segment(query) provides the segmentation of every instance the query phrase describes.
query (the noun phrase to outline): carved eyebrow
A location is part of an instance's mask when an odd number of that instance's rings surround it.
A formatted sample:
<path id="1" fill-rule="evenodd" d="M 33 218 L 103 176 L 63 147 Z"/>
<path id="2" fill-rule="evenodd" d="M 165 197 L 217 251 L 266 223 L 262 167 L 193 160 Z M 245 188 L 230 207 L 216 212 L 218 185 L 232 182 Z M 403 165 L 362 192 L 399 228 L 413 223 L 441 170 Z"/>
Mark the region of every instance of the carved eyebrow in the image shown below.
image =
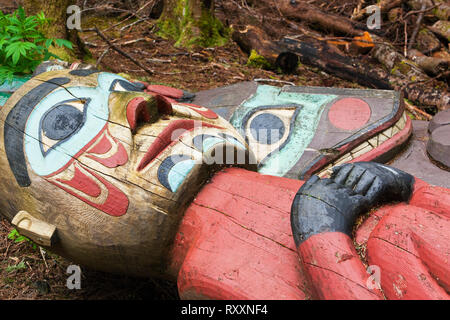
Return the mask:
<path id="1" fill-rule="evenodd" d="M 145 85 L 139 82 L 135 83 L 121 79 L 115 79 L 111 84 L 109 91 L 112 92 L 114 92 L 114 88 L 117 83 L 119 83 L 125 90 L 130 91 L 143 91 L 145 87 Z"/>
<path id="2" fill-rule="evenodd" d="M 5 122 L 4 131 L 4 139 L 5 149 L 9 164 L 18 184 L 22 187 L 27 187 L 31 185 L 31 181 L 28 174 L 24 151 L 24 134 L 26 123 L 31 113 L 39 102 L 52 91 L 70 82 L 69 78 L 63 77 L 61 78 L 54 78 L 44 82 L 32 89 L 20 99 L 8 114 Z"/>
<path id="3" fill-rule="evenodd" d="M 96 73 L 97 73 L 101 72 L 95 69 L 79 69 L 77 70 L 73 70 L 68 73 L 71 75 L 79 76 L 84 77 L 86 77 L 90 75 Z"/>

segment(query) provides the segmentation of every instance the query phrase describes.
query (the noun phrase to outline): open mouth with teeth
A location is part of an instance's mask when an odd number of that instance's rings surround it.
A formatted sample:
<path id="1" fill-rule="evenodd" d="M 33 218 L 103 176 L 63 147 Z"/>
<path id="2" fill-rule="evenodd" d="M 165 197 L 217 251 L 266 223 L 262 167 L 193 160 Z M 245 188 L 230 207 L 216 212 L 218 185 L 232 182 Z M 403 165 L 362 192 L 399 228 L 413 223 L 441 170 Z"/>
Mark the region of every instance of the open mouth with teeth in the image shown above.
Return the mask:
<path id="1" fill-rule="evenodd" d="M 410 119 L 404 111 L 399 119 L 391 126 L 362 143 L 353 148 L 348 152 L 334 160 L 324 168 L 319 170 L 316 174 L 321 178 L 330 176 L 332 172 L 332 167 L 348 163 L 366 161 L 379 161 L 384 162 L 390 155 L 397 151 L 396 148 L 402 146 L 408 139 L 412 131 L 412 124 Z"/>

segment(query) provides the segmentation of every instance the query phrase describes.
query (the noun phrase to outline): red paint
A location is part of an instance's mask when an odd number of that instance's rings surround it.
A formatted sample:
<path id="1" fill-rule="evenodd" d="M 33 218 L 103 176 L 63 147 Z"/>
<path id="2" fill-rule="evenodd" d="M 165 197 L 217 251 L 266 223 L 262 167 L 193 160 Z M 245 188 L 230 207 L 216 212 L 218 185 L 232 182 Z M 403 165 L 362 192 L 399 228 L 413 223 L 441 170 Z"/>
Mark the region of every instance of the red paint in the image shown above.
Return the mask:
<path id="1" fill-rule="evenodd" d="M 150 113 L 148 109 L 148 102 L 142 97 L 132 99 L 127 106 L 127 119 L 129 124 L 132 131 L 136 130 L 139 123 L 146 123 L 150 122 L 151 118 L 150 117 Z"/>
<path id="2" fill-rule="evenodd" d="M 118 147 L 117 152 L 111 156 L 107 158 L 102 158 L 92 155 L 87 155 L 87 157 L 92 159 L 105 166 L 106 167 L 111 168 L 115 168 L 119 166 L 125 165 L 128 161 L 128 155 L 126 150 L 122 144 L 123 143 L 119 142 L 113 138 Z"/>
<path id="3" fill-rule="evenodd" d="M 124 165 L 128 162 L 128 154 L 122 143 L 113 137 L 111 135 L 108 129 L 104 130 L 104 135 L 98 143 L 92 148 L 87 150 L 87 157 L 94 160 L 108 168 L 113 168 Z M 103 155 L 110 151 L 113 147 L 110 141 L 107 137 L 113 140 L 114 144 L 117 146 L 117 150 L 114 154 L 107 158 L 98 157 L 98 155 Z"/>
<path id="4" fill-rule="evenodd" d="M 196 128 L 205 127 L 211 128 L 216 128 L 223 129 L 217 126 L 203 122 L 201 122 L 201 126 L 196 126 L 197 122 L 193 120 L 175 120 L 169 123 L 169 124 L 158 136 L 142 159 L 137 169 L 139 171 L 143 170 L 146 166 L 150 163 L 162 152 L 168 147 L 178 142 L 178 138 L 182 135 L 188 131 L 192 131 Z"/>
<path id="5" fill-rule="evenodd" d="M 108 139 L 107 138 L 106 133 L 97 144 L 88 151 L 88 152 L 92 154 L 96 154 L 100 155 L 105 154 L 111 150 L 112 149 L 112 145 Z"/>
<path id="6" fill-rule="evenodd" d="M 382 207 L 377 210 L 372 212 L 368 218 L 362 223 L 356 232 L 355 236 L 355 240 L 358 245 L 361 245 L 367 242 L 370 236 L 370 235 L 383 217 L 397 206 L 397 204 L 392 205 L 387 205 Z M 421 205 L 416 203 L 415 199 L 425 199 L 424 195 L 423 197 L 424 190 L 428 190 L 429 184 L 422 180 L 415 177 L 414 189 L 413 194 L 414 205 L 426 209 L 426 206 Z M 445 193 L 445 189 L 449 193 L 448 189 L 442 188 L 442 191 L 437 192 L 436 197 L 442 197 Z M 444 202 L 450 204 L 450 198 L 448 198 L 446 202 L 444 199 Z M 442 203 L 436 203 L 437 207 Z M 450 208 L 448 208 L 447 212 L 450 212 Z M 435 187 L 431 187 L 434 191 Z M 431 203 L 434 201 L 428 201 Z M 413 204 L 411 201 L 410 204 Z"/>
<path id="7" fill-rule="evenodd" d="M 448 257 L 450 256 L 450 221 L 448 217 L 413 206 L 398 205 L 388 212 L 377 226 L 370 236 L 367 245 L 368 258 L 371 265 L 378 265 L 381 269 L 381 284 L 387 299 L 450 299 L 445 290 L 450 290 L 450 277 Z"/>
<path id="8" fill-rule="evenodd" d="M 99 175 L 84 167 L 82 168 L 89 173 L 93 177 L 99 181 L 106 189 L 108 193 L 106 199 L 103 203 L 96 203 L 92 201 L 81 195 L 80 195 L 65 187 L 64 188 L 64 184 L 74 187 L 74 184 L 61 181 L 58 182 L 50 180 L 49 181 L 67 192 L 91 206 L 111 216 L 118 217 L 126 214 L 129 205 L 129 201 L 126 195 L 122 191 L 106 180 Z M 92 178 L 85 175 L 84 182 L 79 180 L 79 183 L 84 184 L 83 190 L 78 190 L 82 192 L 90 185 L 98 183 Z M 93 190 L 89 191 L 93 193 Z"/>
<path id="9" fill-rule="evenodd" d="M 225 299 L 382 299 L 380 292 L 366 288 L 369 275 L 356 252 L 352 240 L 346 235 L 339 233 L 324 233 L 312 237 L 299 246 L 297 254 L 290 227 L 290 207 L 297 191 L 303 182 L 284 178 L 266 176 L 240 169 L 233 168 L 224 170 L 215 175 L 197 196 L 186 212 L 176 237 L 172 254 L 171 273 L 177 275 L 180 297 L 186 299 L 200 298 Z M 449 226 L 447 217 L 436 212 L 428 214 L 427 209 L 415 207 L 420 203 L 435 208 L 444 205 L 447 215 L 450 211 L 450 190 L 428 186 L 425 182 L 417 180 L 411 205 L 401 204 L 386 206 L 374 213 L 379 222 L 372 225 L 365 240 L 369 239 L 368 255 L 370 264 L 381 266 L 382 285 L 389 298 L 396 292 L 402 292 L 403 298 L 449 298 L 444 295 L 442 286 L 448 286 L 450 273 L 447 260 L 449 253 Z M 416 248 L 407 246 L 403 248 L 415 254 L 408 256 L 406 251 L 394 253 L 399 257 L 384 254 L 398 250 L 412 234 Z M 433 279 L 423 276 L 424 268 L 443 279 L 441 284 L 432 283 Z M 379 241 L 380 237 L 393 242 L 395 246 L 385 241 Z M 398 240 L 387 238 L 398 235 Z M 416 229 L 425 226 L 423 232 Z M 384 279 L 386 273 L 393 274 Z M 401 235 L 395 234 L 396 229 Z"/>
<path id="10" fill-rule="evenodd" d="M 182 90 L 161 85 L 148 85 L 146 89 L 148 91 L 171 98 L 176 99 L 180 99 L 182 98 L 184 94 Z"/>
<path id="11" fill-rule="evenodd" d="M 450 218 L 450 189 L 443 188 L 426 185 L 415 192 L 409 204 L 419 207 L 432 211 L 436 213 Z"/>
<path id="12" fill-rule="evenodd" d="M 47 176 L 44 176 L 44 178 L 50 178 L 66 170 L 71 165 L 82 155 L 98 141 L 107 130 L 108 126 L 106 123 L 102 130 L 98 133 L 96 137 L 95 137 L 73 157 L 72 158 L 67 164 L 60 169 L 53 173 Z"/>
<path id="13" fill-rule="evenodd" d="M 207 184 L 186 212 L 173 249 L 172 272 L 178 275 L 179 294 L 183 298 L 240 299 L 306 299 L 309 295 L 298 259 L 290 229 L 290 204 L 302 182 L 283 178 L 266 176 L 240 169 L 227 169 L 214 176 L 211 183 Z M 223 193 L 223 190 L 231 191 L 232 195 Z M 208 207 L 204 207 L 203 203 L 208 203 Z"/>
<path id="14" fill-rule="evenodd" d="M 101 196 L 101 188 L 91 179 L 83 173 L 75 165 L 74 170 L 74 177 L 70 180 L 56 179 L 57 181 L 67 185 L 91 197 L 95 198 Z"/>
<path id="15" fill-rule="evenodd" d="M 129 201 L 126 195 L 116 187 L 104 179 L 84 167 L 82 168 L 100 181 L 107 190 L 108 194 L 106 200 L 101 204 L 95 203 L 65 187 L 64 184 L 69 186 L 91 197 L 97 197 L 99 187 L 101 191 L 101 186 L 97 184 L 95 180 L 80 172 L 77 176 L 77 165 L 83 166 L 75 161 L 84 154 L 102 137 L 102 140 L 91 150 L 108 152 L 110 143 L 105 137 L 110 134 L 106 124 L 99 134 L 72 158 L 64 167 L 52 174 L 45 177 L 48 181 L 81 200 L 111 216 L 120 216 L 125 214 L 128 208 Z M 118 150 L 109 160 L 102 159 L 105 166 L 116 166 L 120 163 L 126 163 L 128 160 L 128 156 L 123 146 L 119 142 Z M 51 179 L 53 177 L 68 169 L 75 162 L 75 178 L 69 181 L 65 181 L 57 179 L 56 181 Z M 98 161 L 98 157 L 86 155 Z M 118 142 L 115 138 L 112 138 L 117 144 Z"/>
<path id="16" fill-rule="evenodd" d="M 323 300 L 351 300 L 355 299 L 374 300 L 382 299 L 382 295 L 380 291 L 376 290 L 370 290 L 366 285 L 369 275 L 360 260 L 352 241 L 347 235 L 337 232 L 326 232 L 311 237 L 299 246 L 298 250 L 301 257 L 301 261 L 307 278 L 315 294 L 315 298 Z"/>
<path id="17" fill-rule="evenodd" d="M 330 122 L 337 128 L 350 131 L 360 129 L 370 120 L 371 114 L 371 110 L 369 105 L 364 101 L 360 99 L 354 98 L 343 98 L 333 104 L 330 109 L 328 115 Z"/>
<path id="18" fill-rule="evenodd" d="M 183 104 L 183 105 L 188 107 L 192 110 L 206 118 L 211 119 L 217 119 L 218 117 L 218 115 L 211 110 L 207 109 L 208 108 L 203 107 L 193 104 Z"/>

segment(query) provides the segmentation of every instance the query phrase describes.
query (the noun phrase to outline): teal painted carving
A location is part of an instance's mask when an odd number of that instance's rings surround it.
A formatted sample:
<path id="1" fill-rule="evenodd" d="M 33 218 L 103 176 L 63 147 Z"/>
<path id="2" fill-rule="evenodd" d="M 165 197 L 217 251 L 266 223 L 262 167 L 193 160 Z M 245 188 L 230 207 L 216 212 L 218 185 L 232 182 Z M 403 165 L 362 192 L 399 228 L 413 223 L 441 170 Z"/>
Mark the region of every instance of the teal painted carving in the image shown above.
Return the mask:
<path id="1" fill-rule="evenodd" d="M 250 147 L 256 154 L 260 163 L 259 168 L 260 173 L 279 176 L 283 176 L 297 163 L 312 140 L 325 107 L 329 103 L 336 99 L 337 95 L 309 94 L 290 92 L 283 92 L 282 88 L 265 85 L 259 85 L 255 94 L 236 109 L 230 121 L 234 127 L 241 130 L 241 134 L 247 137 Z M 250 138 L 253 130 L 263 135 L 265 130 L 268 137 L 271 131 L 275 134 L 280 133 L 278 141 L 266 143 Z M 268 114 L 272 115 L 265 125 L 261 125 L 251 130 L 252 122 L 257 118 Z M 279 120 L 285 126 L 277 129 L 272 126 Z"/>

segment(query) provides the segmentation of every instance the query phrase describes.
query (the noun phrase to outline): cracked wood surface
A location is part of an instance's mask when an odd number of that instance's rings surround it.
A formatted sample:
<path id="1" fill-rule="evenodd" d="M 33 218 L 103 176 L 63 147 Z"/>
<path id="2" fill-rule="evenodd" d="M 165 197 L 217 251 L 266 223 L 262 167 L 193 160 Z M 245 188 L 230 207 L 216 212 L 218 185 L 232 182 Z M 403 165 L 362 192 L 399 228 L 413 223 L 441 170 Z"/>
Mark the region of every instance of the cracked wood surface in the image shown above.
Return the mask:
<path id="1" fill-rule="evenodd" d="M 297 254 L 290 225 L 290 207 L 296 192 L 303 182 L 288 179 L 261 175 L 240 169 L 230 168 L 220 172 L 202 190 L 188 209 L 177 235 L 172 254 L 171 274 L 178 276 L 178 285 L 181 299 L 377 299 L 440 298 L 447 299 L 449 265 L 448 228 L 450 209 L 449 189 L 430 186 L 421 180 L 417 180 L 414 195 L 410 204 L 388 205 L 374 211 L 356 232 L 356 242 L 361 245 L 368 243 L 369 264 L 381 267 L 382 291 L 367 287 L 370 276 L 356 251 L 351 238 L 341 233 L 333 232 L 324 233 L 311 237 L 298 248 L 301 257 Z M 389 239 L 400 232 L 401 237 L 410 237 L 412 231 L 424 227 L 424 232 L 415 232 L 414 241 L 422 245 L 420 251 L 405 247 L 402 253 L 394 252 L 403 245 Z M 393 280 L 387 277 L 386 273 L 402 276 Z M 396 225 L 388 230 L 393 218 Z M 415 279 L 420 282 L 422 286 L 416 284 Z M 417 267 L 409 269 L 409 264 Z"/>

